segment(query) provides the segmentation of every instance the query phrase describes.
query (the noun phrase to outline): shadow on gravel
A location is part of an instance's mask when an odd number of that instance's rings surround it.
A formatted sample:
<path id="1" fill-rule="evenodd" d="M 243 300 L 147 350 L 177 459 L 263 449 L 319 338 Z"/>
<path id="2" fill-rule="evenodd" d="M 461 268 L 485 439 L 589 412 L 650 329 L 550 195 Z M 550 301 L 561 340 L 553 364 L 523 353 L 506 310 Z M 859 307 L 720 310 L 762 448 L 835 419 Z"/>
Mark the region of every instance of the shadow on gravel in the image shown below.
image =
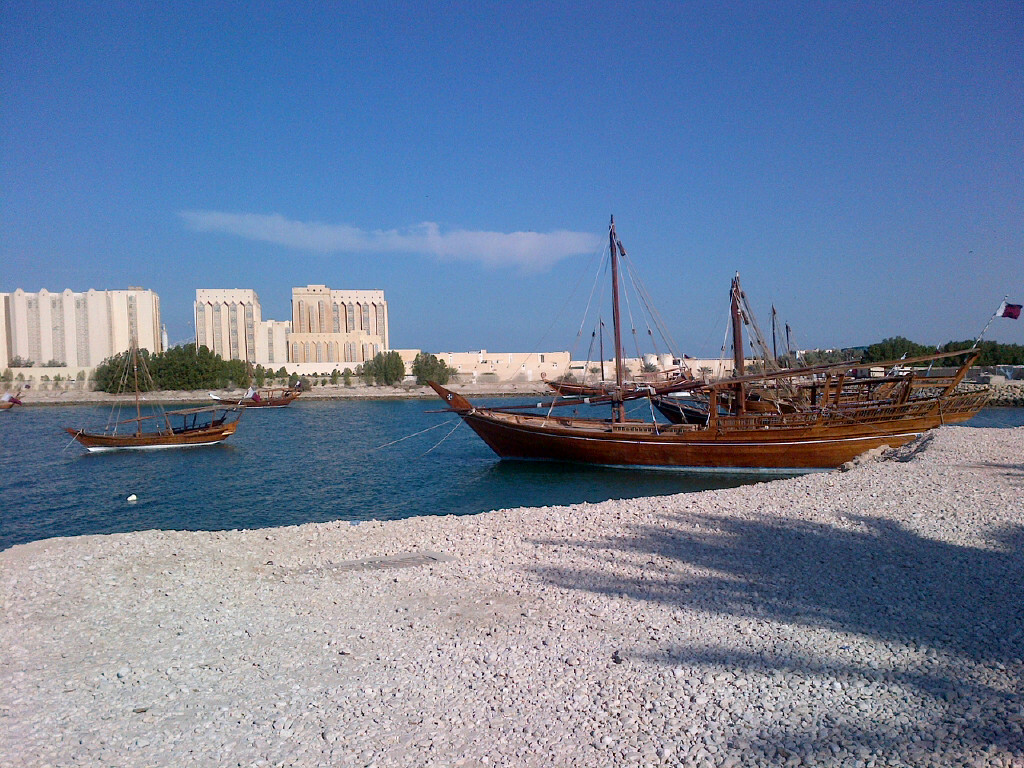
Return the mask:
<path id="1" fill-rule="evenodd" d="M 667 647 L 647 661 L 666 664 L 702 664 L 765 671 L 781 670 L 893 683 L 916 689 L 946 713 L 929 729 L 939 745 L 955 720 L 973 749 L 993 746 L 1020 754 L 1024 749 L 1020 732 L 1014 731 L 1006 716 L 1018 721 L 1024 709 L 1021 659 L 1024 655 L 1024 526 L 1003 529 L 991 549 L 960 546 L 924 538 L 893 522 L 869 517 L 847 517 L 850 529 L 787 519 L 739 520 L 688 514 L 672 516 L 667 527 L 640 528 L 631 535 L 584 542 L 548 540 L 592 553 L 593 568 L 572 571 L 540 569 L 541 576 L 559 586 L 706 611 L 740 619 L 807 626 L 866 636 L 889 644 L 894 654 L 875 670 L 836 638 L 836 656 L 803 659 L 787 638 L 771 652 L 737 656 L 737 648 Z M 620 553 L 668 559 L 648 561 L 649 578 L 622 579 L 609 575 L 606 563 Z M 811 737 L 778 733 L 776 744 L 797 741 L 825 758 L 833 755 Z M 867 725 L 846 724 L 850 744 L 865 743 Z M 881 746 L 888 738 L 881 729 L 867 741 Z M 751 744 L 748 748 L 763 755 L 774 752 L 769 746 Z"/>

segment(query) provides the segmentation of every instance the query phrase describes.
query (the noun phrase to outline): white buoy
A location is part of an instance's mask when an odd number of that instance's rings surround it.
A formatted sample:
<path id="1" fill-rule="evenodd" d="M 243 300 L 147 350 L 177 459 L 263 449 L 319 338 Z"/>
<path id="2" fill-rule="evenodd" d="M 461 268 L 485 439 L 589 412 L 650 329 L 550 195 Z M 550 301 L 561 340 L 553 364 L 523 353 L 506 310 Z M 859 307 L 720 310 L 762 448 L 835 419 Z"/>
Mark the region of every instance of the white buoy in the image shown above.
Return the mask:
<path id="1" fill-rule="evenodd" d="M 137 501 L 137 495 L 133 493 L 127 497 L 127 501 L 129 502 L 133 502 Z"/>

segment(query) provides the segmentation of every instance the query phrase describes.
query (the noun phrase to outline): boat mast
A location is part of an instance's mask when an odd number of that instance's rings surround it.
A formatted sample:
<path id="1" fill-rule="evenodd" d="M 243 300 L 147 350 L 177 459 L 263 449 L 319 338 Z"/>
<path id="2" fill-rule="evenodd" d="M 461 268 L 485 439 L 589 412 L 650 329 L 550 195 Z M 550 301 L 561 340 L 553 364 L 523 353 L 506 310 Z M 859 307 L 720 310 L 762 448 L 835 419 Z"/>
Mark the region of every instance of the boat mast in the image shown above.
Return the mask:
<path id="1" fill-rule="evenodd" d="M 776 334 L 777 314 L 773 304 L 771 309 L 772 315 L 772 351 L 774 360 L 777 364 L 778 360 Z"/>
<path id="2" fill-rule="evenodd" d="M 618 250 L 620 246 L 617 239 L 614 222 L 614 216 L 611 216 L 609 235 L 611 258 L 613 324 L 615 353 L 616 387 L 612 398 L 613 420 L 619 422 L 625 422 L 625 406 L 622 398 L 624 381 L 619 306 L 618 271 Z"/>
<path id="3" fill-rule="evenodd" d="M 731 315 L 734 358 L 734 377 L 744 376 L 744 356 L 742 326 L 742 315 L 740 307 L 741 297 L 741 292 L 739 280 L 739 273 L 737 272 L 732 281 L 731 290 Z M 745 411 L 745 400 L 743 382 L 736 384 L 736 413 Z"/>
<path id="4" fill-rule="evenodd" d="M 599 327 L 598 331 L 599 335 L 599 345 L 600 367 L 600 374 L 602 383 L 605 379 L 605 371 L 603 355 L 604 355 L 603 344 L 603 319 L 599 316 Z"/>
<path id="5" fill-rule="evenodd" d="M 138 370 L 138 346 L 136 337 L 133 335 L 131 344 L 133 368 L 135 396 L 135 402 L 137 414 L 136 427 L 137 425 L 137 435 L 141 435 L 141 415 L 139 393 Z"/>

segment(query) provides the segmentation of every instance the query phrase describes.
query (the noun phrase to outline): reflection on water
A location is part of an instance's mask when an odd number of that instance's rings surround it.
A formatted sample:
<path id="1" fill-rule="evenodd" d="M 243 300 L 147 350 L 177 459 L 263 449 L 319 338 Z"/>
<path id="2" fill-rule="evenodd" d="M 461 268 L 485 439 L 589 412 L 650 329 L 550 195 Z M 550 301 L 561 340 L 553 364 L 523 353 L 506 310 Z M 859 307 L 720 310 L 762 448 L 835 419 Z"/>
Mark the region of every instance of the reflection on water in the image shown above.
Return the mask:
<path id="1" fill-rule="evenodd" d="M 451 414 L 437 413 L 432 401 L 299 401 L 287 408 L 247 410 L 236 435 L 223 445 L 178 450 L 87 454 L 62 428 L 106 423 L 108 410 L 96 406 L 24 407 L 0 413 L 0 548 L 45 537 L 160 529 L 213 530 L 268 527 L 334 520 L 394 519 L 420 515 L 463 514 L 523 506 L 547 506 L 722 488 L 772 479 L 775 475 L 607 468 L 555 463 L 501 461 L 465 426 Z M 1024 409 L 988 409 L 973 420 L 977 426 L 1024 424 Z"/>

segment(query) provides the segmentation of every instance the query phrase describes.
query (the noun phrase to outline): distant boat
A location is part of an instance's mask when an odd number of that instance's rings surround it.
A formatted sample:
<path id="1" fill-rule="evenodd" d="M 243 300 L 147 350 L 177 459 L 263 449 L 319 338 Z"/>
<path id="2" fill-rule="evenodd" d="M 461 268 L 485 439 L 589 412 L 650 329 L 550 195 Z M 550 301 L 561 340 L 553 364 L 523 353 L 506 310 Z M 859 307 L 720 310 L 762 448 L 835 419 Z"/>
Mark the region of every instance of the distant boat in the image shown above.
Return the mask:
<path id="1" fill-rule="evenodd" d="M 613 219 L 609 229 L 617 385 L 604 397 L 553 401 L 532 406 L 478 407 L 459 394 L 432 382 L 433 390 L 502 458 L 551 460 L 606 465 L 675 467 L 718 470 L 741 469 L 803 470 L 836 467 L 873 448 L 906 444 L 929 429 L 969 419 L 986 403 L 989 392 L 956 393 L 956 388 L 980 353 L 974 349 L 960 351 L 968 357 L 954 376 L 929 383 L 934 392 L 915 395 L 915 382 L 910 378 L 884 398 L 873 396 L 860 402 L 844 401 L 845 381 L 870 366 L 847 363 L 743 376 L 742 357 L 742 323 L 734 324 L 734 348 L 739 359 L 734 377 L 715 382 L 687 381 L 642 393 L 624 387 L 618 300 L 618 252 L 626 253 L 617 238 Z M 705 422 L 671 424 L 626 418 L 625 402 L 644 396 L 665 395 L 689 390 L 708 400 Z M 555 409 L 596 401 L 611 405 L 611 419 L 564 416 Z M 781 393 L 799 392 L 801 384 L 808 384 L 808 401 L 798 407 Z M 733 317 L 738 314 L 739 281 L 733 283 Z M 918 358 L 912 362 L 954 356 L 950 354 Z M 525 413 L 525 409 L 543 407 L 544 413 Z"/>
<path id="2" fill-rule="evenodd" d="M 239 400 L 234 404 L 244 408 L 261 407 L 279 408 L 287 406 L 302 394 L 301 386 L 294 387 L 272 388 L 252 388 Z M 212 399 L 223 402 L 233 402 L 212 393 L 208 393 Z"/>
<path id="3" fill-rule="evenodd" d="M 112 418 L 103 429 L 90 431 L 82 428 L 66 427 L 66 431 L 91 452 L 119 450 L 146 450 L 202 446 L 220 443 L 236 432 L 242 412 L 237 404 L 180 409 L 159 412 L 143 416 L 140 407 L 138 371 L 141 362 L 146 378 L 148 374 L 138 354 L 137 342 L 133 338 L 130 358 L 126 358 L 126 367 L 121 383 L 127 380 L 127 361 L 132 363 L 136 417 L 119 420 L 113 418 L 117 405 L 112 408 Z"/>
<path id="4" fill-rule="evenodd" d="M 9 410 L 16 405 L 21 405 L 22 403 L 20 398 L 21 390 L 20 388 L 13 393 L 7 392 L 0 396 L 0 410 Z"/>

